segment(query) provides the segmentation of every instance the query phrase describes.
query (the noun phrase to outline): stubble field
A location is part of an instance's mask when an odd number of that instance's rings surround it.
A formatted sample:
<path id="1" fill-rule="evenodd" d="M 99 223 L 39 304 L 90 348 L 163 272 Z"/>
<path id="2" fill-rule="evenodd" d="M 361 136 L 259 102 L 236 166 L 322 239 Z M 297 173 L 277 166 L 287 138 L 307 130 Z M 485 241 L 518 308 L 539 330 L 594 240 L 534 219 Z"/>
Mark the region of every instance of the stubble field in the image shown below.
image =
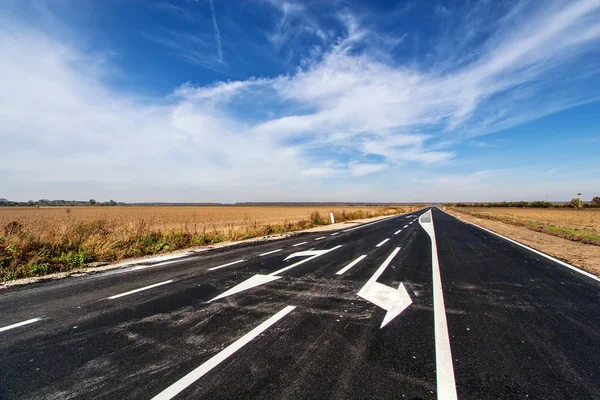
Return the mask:
<path id="1" fill-rule="evenodd" d="M 182 206 L 96 207 L 50 207 L 44 208 L 0 207 L 0 281 L 67 271 L 79 268 L 90 262 L 110 262 L 126 258 L 166 252 L 174 250 L 232 240 L 239 240 L 273 234 L 291 232 L 329 223 L 329 213 L 333 212 L 337 222 L 412 211 L 415 207 L 407 207 L 255 206 L 214 206 L 188 207 Z"/>

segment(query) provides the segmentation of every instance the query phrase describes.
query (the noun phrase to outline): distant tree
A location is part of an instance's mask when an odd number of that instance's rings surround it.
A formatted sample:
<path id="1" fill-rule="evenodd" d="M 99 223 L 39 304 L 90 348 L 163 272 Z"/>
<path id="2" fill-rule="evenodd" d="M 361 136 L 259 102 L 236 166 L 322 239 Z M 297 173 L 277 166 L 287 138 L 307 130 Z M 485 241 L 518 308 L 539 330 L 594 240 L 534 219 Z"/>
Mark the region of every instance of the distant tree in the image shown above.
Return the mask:
<path id="1" fill-rule="evenodd" d="M 116 203 L 115 201 L 111 199 L 109 202 L 109 205 L 111 206 L 115 206 L 117 205 L 117 201 Z"/>
<path id="2" fill-rule="evenodd" d="M 600 196 L 596 196 L 592 199 L 591 203 L 593 207 L 600 207 Z"/>
<path id="3" fill-rule="evenodd" d="M 95 205 L 97 203 L 96 200 L 92 199 L 91 198 L 88 202 L 89 205 Z"/>
<path id="4" fill-rule="evenodd" d="M 569 204 L 571 208 L 581 208 L 581 200 L 578 198 L 573 198 L 570 202 Z"/>

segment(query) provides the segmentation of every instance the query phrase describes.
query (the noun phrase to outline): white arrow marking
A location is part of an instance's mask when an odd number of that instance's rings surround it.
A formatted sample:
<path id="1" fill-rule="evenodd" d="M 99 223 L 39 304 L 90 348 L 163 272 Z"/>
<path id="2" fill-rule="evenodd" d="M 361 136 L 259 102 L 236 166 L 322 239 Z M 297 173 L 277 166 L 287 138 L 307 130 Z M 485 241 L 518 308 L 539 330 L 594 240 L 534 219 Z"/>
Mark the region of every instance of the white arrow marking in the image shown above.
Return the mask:
<path id="1" fill-rule="evenodd" d="M 257 274 L 230 289 L 208 301 L 210 302 L 235 294 L 252 288 L 281 278 L 281 276 L 276 276 L 279 274 L 318 257 L 329 252 L 342 247 L 342 244 L 327 250 L 311 250 L 294 253 L 287 257 L 284 261 L 295 257 L 306 256 L 311 256 L 307 258 L 291 265 L 280 269 L 267 275 Z"/>
<path id="2" fill-rule="evenodd" d="M 437 398 L 447 400 L 457 400 L 457 395 L 449 337 L 443 293 L 440 272 L 435 234 L 433 223 L 431 209 L 419 218 L 419 223 L 428 234 L 431 240 L 433 293 L 434 323 L 434 329 L 436 360 Z"/>
<path id="3" fill-rule="evenodd" d="M 252 288 L 281 278 L 280 276 L 275 276 L 267 275 L 257 274 L 237 285 L 230 289 L 215 297 L 208 302 L 211 302 L 243 291 L 244 291 Z"/>
<path id="4" fill-rule="evenodd" d="M 368 282 L 361 290 L 358 295 L 383 309 L 387 311 L 380 328 L 384 327 L 397 316 L 405 310 L 413 302 L 402 283 L 399 286 L 397 290 L 377 282 Z"/>
<path id="5" fill-rule="evenodd" d="M 383 309 L 387 311 L 380 328 L 382 328 L 408 307 L 412 301 L 402 282 L 397 290 L 377 282 L 377 280 L 400 250 L 399 246 L 388 257 L 358 293 L 359 296 Z"/>

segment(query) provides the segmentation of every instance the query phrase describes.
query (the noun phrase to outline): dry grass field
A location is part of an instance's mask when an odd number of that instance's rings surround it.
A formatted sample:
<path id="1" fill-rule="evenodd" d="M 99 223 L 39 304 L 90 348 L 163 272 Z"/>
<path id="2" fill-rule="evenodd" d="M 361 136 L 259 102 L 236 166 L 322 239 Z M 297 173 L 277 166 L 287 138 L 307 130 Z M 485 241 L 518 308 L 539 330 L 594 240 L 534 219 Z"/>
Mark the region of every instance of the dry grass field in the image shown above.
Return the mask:
<path id="1" fill-rule="evenodd" d="M 44 208 L 0 207 L 0 281 L 8 280 L 76 269 L 90 262 L 99 261 L 109 262 L 131 257 L 153 254 L 195 246 L 300 230 L 329 223 L 329 213 L 334 212 L 336 222 L 411 211 L 414 207 L 383 207 L 227 206 L 171 207 L 167 206 L 129 207 L 50 207 Z"/>
<path id="2" fill-rule="evenodd" d="M 523 226 L 533 230 L 588 244 L 600 245 L 600 209 L 563 209 L 503 208 L 463 207 L 453 207 L 452 211 L 466 214 L 519 226 Z"/>

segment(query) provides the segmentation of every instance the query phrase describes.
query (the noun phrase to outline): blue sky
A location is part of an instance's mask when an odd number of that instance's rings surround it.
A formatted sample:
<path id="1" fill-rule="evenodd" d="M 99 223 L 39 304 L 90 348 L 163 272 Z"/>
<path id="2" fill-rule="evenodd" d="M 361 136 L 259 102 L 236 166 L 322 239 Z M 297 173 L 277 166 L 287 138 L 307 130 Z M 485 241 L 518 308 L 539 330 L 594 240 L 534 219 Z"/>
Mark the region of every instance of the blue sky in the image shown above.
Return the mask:
<path id="1" fill-rule="evenodd" d="M 176 1 L 106 0 L 48 1 L 0 0 L 0 196 L 16 200 L 51 198 L 133 201 L 429 201 L 568 200 L 581 191 L 585 200 L 600 194 L 600 0 L 546 1 L 424 1 L 386 2 L 249 0 L 241 2 L 220 0 Z"/>

